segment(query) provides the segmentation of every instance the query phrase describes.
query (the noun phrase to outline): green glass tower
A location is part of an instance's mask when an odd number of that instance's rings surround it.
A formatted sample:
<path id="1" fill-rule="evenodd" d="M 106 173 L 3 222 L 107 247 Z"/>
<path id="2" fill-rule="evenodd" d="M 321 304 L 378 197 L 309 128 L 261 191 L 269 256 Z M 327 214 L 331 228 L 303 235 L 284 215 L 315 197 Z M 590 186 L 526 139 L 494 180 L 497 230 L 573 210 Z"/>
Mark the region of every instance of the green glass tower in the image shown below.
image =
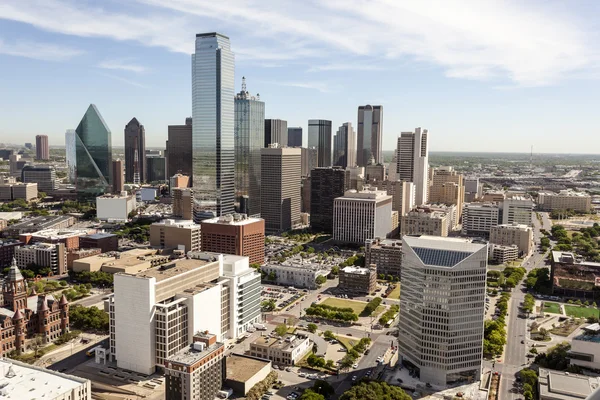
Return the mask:
<path id="1" fill-rule="evenodd" d="M 76 172 L 76 186 L 79 200 L 91 200 L 98 196 L 110 191 L 111 187 L 112 171 L 112 155 L 111 132 L 95 105 L 91 104 L 84 115 L 75 132 Z"/>

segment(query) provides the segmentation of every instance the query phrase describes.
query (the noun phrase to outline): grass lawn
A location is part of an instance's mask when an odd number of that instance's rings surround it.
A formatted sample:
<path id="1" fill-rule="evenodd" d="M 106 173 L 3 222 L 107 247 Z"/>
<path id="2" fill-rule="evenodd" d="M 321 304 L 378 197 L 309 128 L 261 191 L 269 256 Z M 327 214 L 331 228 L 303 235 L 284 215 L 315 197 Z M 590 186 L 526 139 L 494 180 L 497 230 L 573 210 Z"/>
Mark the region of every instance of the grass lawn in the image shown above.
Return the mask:
<path id="1" fill-rule="evenodd" d="M 336 339 L 348 350 L 350 350 L 354 345 L 358 343 L 359 339 L 353 339 L 342 336 L 337 336 Z"/>
<path id="2" fill-rule="evenodd" d="M 395 299 L 398 300 L 400 296 L 400 284 L 398 283 L 396 287 L 390 293 L 387 298 L 391 299 Z"/>
<path id="3" fill-rule="evenodd" d="M 344 308 L 352 308 L 354 312 L 358 315 L 362 312 L 367 303 L 362 301 L 350 300 L 346 299 L 334 298 L 328 298 L 319 304 L 329 305 L 333 307 Z M 379 311 L 379 307 L 374 313 L 374 314 Z"/>
<path id="4" fill-rule="evenodd" d="M 566 315 L 578 318 L 599 317 L 599 310 L 595 308 L 579 307 L 580 306 L 564 305 Z"/>
<path id="5" fill-rule="evenodd" d="M 544 302 L 544 307 L 543 311 L 545 312 L 557 314 L 561 314 L 560 307 L 561 306 L 557 303 L 549 302 Z"/>

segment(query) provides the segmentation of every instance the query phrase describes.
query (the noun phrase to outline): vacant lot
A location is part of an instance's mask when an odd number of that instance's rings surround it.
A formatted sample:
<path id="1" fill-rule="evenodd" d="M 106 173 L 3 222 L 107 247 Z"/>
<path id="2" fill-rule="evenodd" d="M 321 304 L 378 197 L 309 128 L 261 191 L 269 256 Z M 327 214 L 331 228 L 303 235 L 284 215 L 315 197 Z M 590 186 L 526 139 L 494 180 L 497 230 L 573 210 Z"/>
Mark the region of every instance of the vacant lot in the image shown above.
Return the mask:
<path id="1" fill-rule="evenodd" d="M 561 314 L 560 306 L 558 303 L 548 302 L 544 302 L 544 307 L 543 311 L 548 313 Z"/>
<path id="2" fill-rule="evenodd" d="M 359 339 L 353 339 L 343 336 L 338 336 L 336 337 L 340 344 L 344 347 L 348 350 L 349 350 L 353 347 L 358 343 Z"/>
<path id="3" fill-rule="evenodd" d="M 400 296 L 400 284 L 398 283 L 394 289 L 390 293 L 388 297 L 390 299 L 394 299 L 398 300 Z"/>
<path id="4" fill-rule="evenodd" d="M 355 314 L 359 315 L 363 310 L 367 303 L 362 301 L 350 300 L 346 299 L 334 298 L 328 298 L 319 304 L 327 305 L 332 307 L 345 308 L 352 308 Z"/>
<path id="5" fill-rule="evenodd" d="M 581 318 L 595 317 L 599 317 L 599 310 L 595 308 L 580 307 L 578 306 L 565 305 L 564 307 L 567 315 L 572 317 Z"/>

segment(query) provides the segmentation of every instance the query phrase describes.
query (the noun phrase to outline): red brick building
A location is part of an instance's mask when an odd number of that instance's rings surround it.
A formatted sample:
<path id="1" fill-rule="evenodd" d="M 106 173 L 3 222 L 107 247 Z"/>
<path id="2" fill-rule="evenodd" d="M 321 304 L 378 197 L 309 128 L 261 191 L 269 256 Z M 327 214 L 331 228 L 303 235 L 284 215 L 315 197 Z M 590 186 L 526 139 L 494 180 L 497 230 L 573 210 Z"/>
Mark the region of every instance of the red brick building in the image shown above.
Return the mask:
<path id="1" fill-rule="evenodd" d="M 248 217 L 244 214 L 234 214 L 206 220 L 201 222 L 201 250 L 205 251 L 249 257 L 249 262 L 252 263 L 264 264 L 265 258 L 265 219 Z"/>

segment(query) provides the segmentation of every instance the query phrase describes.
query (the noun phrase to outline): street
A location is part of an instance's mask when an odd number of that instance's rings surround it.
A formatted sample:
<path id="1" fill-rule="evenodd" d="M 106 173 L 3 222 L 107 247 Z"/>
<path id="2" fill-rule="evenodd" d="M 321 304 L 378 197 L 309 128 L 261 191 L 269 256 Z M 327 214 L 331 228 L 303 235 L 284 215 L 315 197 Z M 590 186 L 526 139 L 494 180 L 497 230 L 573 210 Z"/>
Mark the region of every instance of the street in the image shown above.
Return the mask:
<path id="1" fill-rule="evenodd" d="M 86 354 L 87 351 L 99 345 L 100 345 L 106 348 L 109 347 L 108 338 L 98 343 L 92 344 L 66 358 L 51 365 L 46 368 L 57 371 L 65 371 L 67 372 L 88 360 L 89 358 Z"/>

